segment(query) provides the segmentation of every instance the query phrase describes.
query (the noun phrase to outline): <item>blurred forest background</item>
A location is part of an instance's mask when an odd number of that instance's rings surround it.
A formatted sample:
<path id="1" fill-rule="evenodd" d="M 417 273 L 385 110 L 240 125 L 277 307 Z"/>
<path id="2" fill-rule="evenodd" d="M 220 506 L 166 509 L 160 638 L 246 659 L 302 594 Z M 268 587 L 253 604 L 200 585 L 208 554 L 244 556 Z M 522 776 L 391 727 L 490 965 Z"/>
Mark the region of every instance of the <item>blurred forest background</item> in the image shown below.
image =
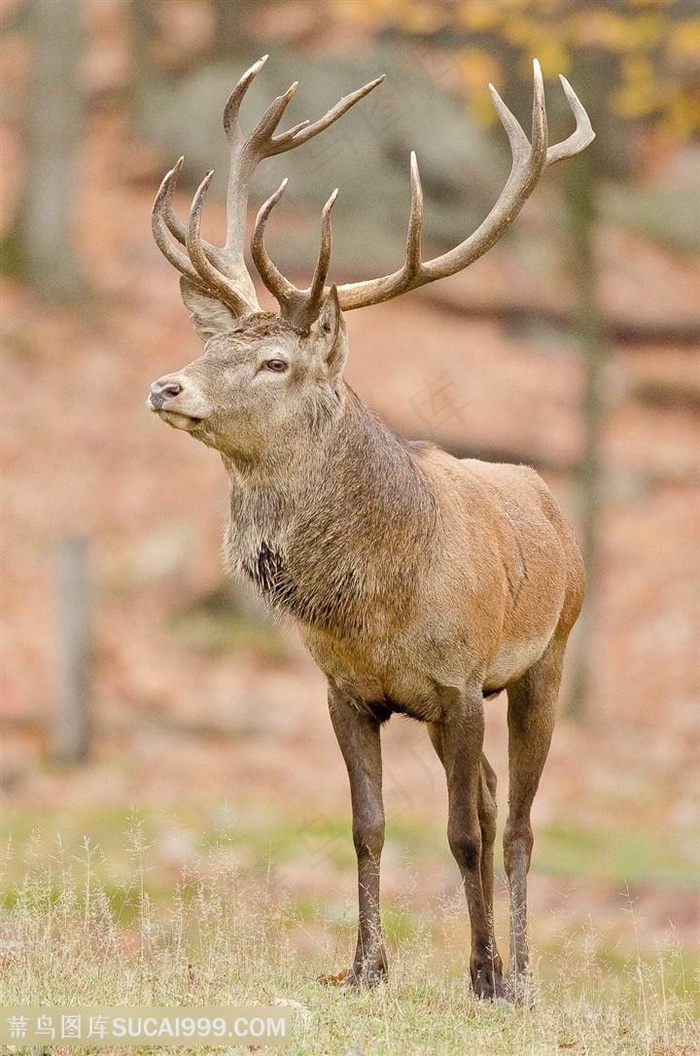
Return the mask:
<path id="1" fill-rule="evenodd" d="M 158 422 L 144 407 L 150 381 L 200 355 L 172 271 L 150 237 L 150 208 L 161 177 L 181 153 L 187 159 L 177 203 L 184 217 L 193 188 L 212 166 L 218 174 L 203 217 L 206 238 L 221 238 L 226 165 L 221 109 L 239 75 L 264 52 L 272 55 L 244 103 L 243 121 L 249 128 L 267 101 L 299 79 L 288 122 L 316 117 L 347 93 L 382 72 L 386 83 L 317 140 L 262 166 L 251 197 L 254 210 L 287 174 L 290 188 L 270 223 L 270 249 L 282 268 L 306 286 L 316 251 L 319 208 L 336 185 L 333 278 L 341 282 L 383 273 L 400 262 L 409 203 L 408 156 L 416 148 L 426 193 L 426 244 L 442 252 L 476 227 L 500 192 L 509 171 L 509 150 L 488 98 L 490 80 L 527 127 L 533 55 L 544 65 L 552 140 L 566 138 L 572 123 L 556 74 L 566 74 L 590 113 L 598 139 L 581 157 L 550 169 L 505 240 L 466 272 L 391 303 L 348 315 L 351 353 L 347 379 L 386 421 L 409 436 L 432 438 L 457 454 L 530 463 L 541 471 L 576 525 L 585 550 L 591 585 L 586 613 L 570 651 L 560 724 L 536 805 L 532 895 L 539 947 L 554 946 L 592 916 L 613 952 L 675 936 L 690 947 L 698 935 L 699 557 L 700 333 L 699 216 L 700 19 L 691 0 L 235 0 L 5 0 L 0 4 L 1 296 L 3 335 L 3 645 L 0 791 L 7 885 L 15 882 L 32 829 L 41 828 L 47 858 L 56 831 L 68 847 L 87 833 L 106 850 L 107 868 L 119 857 L 126 817 L 135 810 L 150 833 L 153 892 L 166 892 L 204 847 L 221 841 L 241 873 L 260 871 L 305 907 L 294 941 L 317 948 L 352 910 L 354 883 L 345 771 L 326 715 L 324 681 L 289 630 L 271 622 L 242 588 L 224 582 L 219 553 L 227 480 L 216 455 Z M 396 717 L 386 730 L 387 901 L 408 918 L 457 893 L 458 879 L 446 845 L 443 776 L 422 728 Z M 504 699 L 488 704 L 488 751 L 505 785 Z"/>

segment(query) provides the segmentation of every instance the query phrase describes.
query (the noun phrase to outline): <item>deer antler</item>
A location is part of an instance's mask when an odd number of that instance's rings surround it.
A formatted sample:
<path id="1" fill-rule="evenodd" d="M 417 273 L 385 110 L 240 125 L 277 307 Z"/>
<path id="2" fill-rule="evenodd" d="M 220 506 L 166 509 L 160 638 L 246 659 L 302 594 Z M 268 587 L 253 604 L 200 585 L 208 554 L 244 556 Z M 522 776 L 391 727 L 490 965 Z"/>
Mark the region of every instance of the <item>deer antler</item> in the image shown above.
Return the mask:
<path id="1" fill-rule="evenodd" d="M 318 316 L 326 290 L 325 283 L 330 263 L 331 249 L 331 234 L 330 213 L 338 194 L 336 187 L 322 211 L 320 251 L 311 286 L 305 290 L 299 290 L 279 271 L 267 254 L 264 244 L 264 228 L 270 213 L 284 193 L 288 182 L 285 178 L 277 191 L 264 203 L 257 215 L 251 242 L 251 251 L 255 265 L 266 287 L 274 295 L 281 307 L 281 314 L 297 329 L 306 330 Z"/>
<path id="2" fill-rule="evenodd" d="M 202 208 L 213 173 L 207 174 L 194 195 L 187 226 L 181 223 L 174 212 L 173 197 L 183 162 L 182 157 L 165 176 L 155 200 L 152 215 L 152 228 L 156 243 L 170 263 L 193 283 L 210 292 L 227 304 L 238 316 L 260 311 L 253 283 L 244 261 L 245 228 L 250 187 L 255 169 L 261 160 L 293 149 L 322 132 L 383 81 L 382 75 L 342 99 L 318 120 L 301 122 L 283 133 L 274 134 L 297 88 L 297 81 L 270 104 L 252 132 L 245 137 L 239 123 L 240 105 L 251 83 L 267 60 L 267 54 L 248 69 L 239 80 L 226 104 L 223 117 L 224 129 L 230 145 L 230 164 L 227 195 L 227 238 L 222 248 L 212 245 L 202 238 L 200 228 Z M 324 221 L 324 240 L 312 287 L 307 291 L 297 291 L 288 282 L 286 288 L 297 295 L 280 301 L 284 314 L 297 325 L 319 312 L 330 258 L 330 229 L 327 217 Z M 269 273 L 281 277 L 272 264 Z"/>
<path id="3" fill-rule="evenodd" d="M 261 310 L 243 257 L 248 199 L 254 171 L 261 160 L 291 150 L 322 132 L 385 79 L 382 75 L 345 97 L 315 122 L 304 121 L 279 134 L 274 134 L 296 90 L 297 81 L 271 103 L 252 132 L 245 137 L 239 123 L 239 108 L 251 82 L 268 59 L 265 55 L 240 78 L 224 108 L 224 127 L 230 146 L 230 166 L 227 195 L 227 238 L 222 249 L 202 239 L 200 228 L 202 208 L 213 173 L 209 171 L 195 193 L 186 227 L 178 220 L 173 208 L 173 195 L 182 166 L 182 157 L 163 180 L 153 207 L 153 232 L 158 246 L 169 261 L 192 282 L 215 295 L 240 316 Z M 415 152 L 410 157 L 411 202 L 404 264 L 398 271 L 380 278 L 337 286 L 341 309 L 348 310 L 379 303 L 464 269 L 486 252 L 506 232 L 548 166 L 581 152 L 595 137 L 586 111 L 565 77 L 559 77 L 577 124 L 574 132 L 565 140 L 549 147 L 543 82 L 539 61 L 533 60 L 534 85 L 531 141 L 492 85 L 490 89 L 496 111 L 507 134 L 513 159 L 510 175 L 494 207 L 476 231 L 452 250 L 425 262 L 420 255 L 424 200 Z M 279 303 L 282 316 L 296 328 L 305 331 L 315 321 L 328 290 L 325 284 L 331 256 L 330 214 L 338 192 L 334 191 L 322 211 L 320 253 L 310 288 L 299 291 L 279 270 L 268 255 L 263 238 L 270 213 L 285 191 L 287 179 L 264 204 L 257 215 L 251 242 L 251 254 L 263 282 Z"/>
<path id="4" fill-rule="evenodd" d="M 548 166 L 582 151 L 595 137 L 586 111 L 566 79 L 560 76 L 565 95 L 576 120 L 576 130 L 562 142 L 549 147 L 543 82 L 539 61 L 533 60 L 534 82 L 531 142 L 527 137 L 519 123 L 491 84 L 490 89 L 495 107 L 509 139 L 513 160 L 510 174 L 503 190 L 492 210 L 474 233 L 452 250 L 428 261 L 421 259 L 421 234 L 423 218 L 423 198 L 419 172 L 415 153 L 411 152 L 410 165 L 411 203 L 404 265 L 388 276 L 337 286 L 341 309 L 349 310 L 382 302 L 441 278 L 449 276 L 469 266 L 498 241 L 513 221 Z M 265 225 L 272 209 L 283 193 L 284 183 L 259 212 L 253 236 L 252 250 L 255 263 L 265 284 L 278 300 L 285 314 L 301 304 L 302 292 L 297 290 L 279 272 L 266 254 L 263 239 Z M 326 205 L 323 242 L 326 255 L 330 248 L 330 222 L 327 214 L 334 198 Z M 324 255 L 324 268 L 329 263 Z"/>

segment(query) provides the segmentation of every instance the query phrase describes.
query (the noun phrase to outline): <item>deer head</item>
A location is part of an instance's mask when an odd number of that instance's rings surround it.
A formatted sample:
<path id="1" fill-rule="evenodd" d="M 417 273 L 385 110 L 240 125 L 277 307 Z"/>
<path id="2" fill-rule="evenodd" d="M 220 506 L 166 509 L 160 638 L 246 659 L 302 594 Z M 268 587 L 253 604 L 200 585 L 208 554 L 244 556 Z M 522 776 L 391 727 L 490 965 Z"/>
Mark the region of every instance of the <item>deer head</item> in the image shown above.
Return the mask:
<path id="1" fill-rule="evenodd" d="M 345 329 L 335 289 L 328 295 L 315 323 L 308 333 L 300 333 L 281 317 L 261 312 L 238 318 L 220 303 L 211 302 L 183 279 L 182 288 L 184 302 L 192 310 L 197 331 L 207 335 L 204 356 L 178 372 L 163 377 L 152 385 L 149 404 L 168 424 L 184 430 L 237 463 L 284 462 L 294 449 L 295 441 L 308 442 L 315 431 L 331 418 L 342 402 L 341 374 L 346 352 Z"/>
<path id="2" fill-rule="evenodd" d="M 264 203 L 255 220 L 249 251 L 261 279 L 280 305 L 277 316 L 261 311 L 244 255 L 246 222 L 250 186 L 256 166 L 265 158 L 296 148 L 322 132 L 383 81 L 381 76 L 348 95 L 315 122 L 305 121 L 280 134 L 275 132 L 295 92 L 297 83 L 272 102 L 250 135 L 244 136 L 239 121 L 240 105 L 249 86 L 266 61 L 265 55 L 241 77 L 224 108 L 223 126 L 231 148 L 227 198 L 227 238 L 222 248 L 203 240 L 200 229 L 203 204 L 213 173 L 209 172 L 196 191 L 186 226 L 179 221 L 173 209 L 173 197 L 183 159 L 165 176 L 153 206 L 153 233 L 160 250 L 181 274 L 181 294 L 205 349 L 203 357 L 179 371 L 162 377 L 152 385 L 148 405 L 170 425 L 184 430 L 225 454 L 242 460 L 264 458 L 289 446 L 295 436 L 308 434 L 332 417 L 343 401 L 342 370 L 347 349 L 342 312 L 384 301 L 464 269 L 486 252 L 506 232 L 548 165 L 581 152 L 594 137 L 587 114 L 565 77 L 560 79 L 576 122 L 575 131 L 564 141 L 549 147 L 542 74 L 535 59 L 531 140 L 491 85 L 494 104 L 509 140 L 513 159 L 511 172 L 496 204 L 477 230 L 456 247 L 426 262 L 421 255 L 423 204 L 420 176 L 414 152 L 410 159 L 411 201 L 404 263 L 399 270 L 379 278 L 330 287 L 326 284 L 331 256 L 331 213 L 338 191 L 333 192 L 322 211 L 320 249 L 311 284 L 306 290 L 297 289 L 278 269 L 267 253 L 264 236 L 269 215 L 284 193 L 287 181 Z"/>

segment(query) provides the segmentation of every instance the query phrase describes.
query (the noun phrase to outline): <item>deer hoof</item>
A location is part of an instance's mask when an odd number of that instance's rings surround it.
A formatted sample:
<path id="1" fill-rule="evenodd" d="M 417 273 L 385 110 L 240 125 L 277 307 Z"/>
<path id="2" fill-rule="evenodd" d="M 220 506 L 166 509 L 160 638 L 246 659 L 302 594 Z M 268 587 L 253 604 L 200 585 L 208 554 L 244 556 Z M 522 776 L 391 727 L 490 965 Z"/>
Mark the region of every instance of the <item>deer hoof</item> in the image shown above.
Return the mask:
<path id="1" fill-rule="evenodd" d="M 490 968 L 487 970 L 481 969 L 472 972 L 472 989 L 475 995 L 479 999 L 499 1002 L 507 1000 L 507 994 L 500 973 L 495 973 Z"/>
<path id="2" fill-rule="evenodd" d="M 505 995 L 508 1001 L 515 1006 L 519 1008 L 532 1009 L 535 1007 L 535 998 L 533 982 L 530 973 L 526 971 L 522 974 L 516 975 L 509 973 L 506 978 Z"/>

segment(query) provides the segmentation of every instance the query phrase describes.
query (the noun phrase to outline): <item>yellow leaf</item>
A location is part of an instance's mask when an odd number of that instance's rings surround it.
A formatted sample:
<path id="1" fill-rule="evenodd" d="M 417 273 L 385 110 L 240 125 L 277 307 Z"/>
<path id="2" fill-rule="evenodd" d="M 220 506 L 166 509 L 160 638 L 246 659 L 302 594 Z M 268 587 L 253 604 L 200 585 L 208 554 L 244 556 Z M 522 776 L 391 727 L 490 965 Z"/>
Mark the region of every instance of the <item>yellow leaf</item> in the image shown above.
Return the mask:
<path id="1" fill-rule="evenodd" d="M 574 40 L 581 46 L 593 47 L 597 46 L 613 51 L 625 52 L 629 46 L 629 19 L 613 11 L 599 7 L 595 7 L 590 10 L 581 10 L 574 15 L 571 20 L 571 26 Z"/>
<path id="2" fill-rule="evenodd" d="M 664 115 L 663 125 L 676 139 L 690 139 L 700 133 L 700 91 L 689 89 L 679 89 L 674 94 Z"/>
<path id="3" fill-rule="evenodd" d="M 372 26 L 379 26 L 395 19 L 397 12 L 397 8 L 403 5 L 392 0 L 334 0 L 334 6 L 338 14 L 342 17 Z"/>
<path id="4" fill-rule="evenodd" d="M 459 24 L 468 31 L 475 33 L 482 33 L 498 29 L 506 12 L 503 5 L 494 3 L 493 0 L 467 0 L 459 5 L 456 13 Z"/>
<path id="5" fill-rule="evenodd" d="M 476 48 L 469 48 L 459 52 L 456 58 L 461 83 L 468 101 L 469 109 L 481 124 L 492 124 L 497 120 L 488 89 L 488 83 L 498 83 L 501 73 L 501 66 L 499 60 L 489 52 Z"/>
<path id="6" fill-rule="evenodd" d="M 632 119 L 648 116 L 663 108 L 668 92 L 668 86 L 659 81 L 654 64 L 645 56 L 637 55 L 624 59 L 621 65 L 621 84 L 611 93 L 610 102 L 612 111 L 620 117 Z"/>
<path id="7" fill-rule="evenodd" d="M 669 35 L 667 47 L 668 53 L 676 58 L 693 60 L 697 62 L 700 55 L 700 18 L 692 18 L 673 26 Z"/>
<path id="8" fill-rule="evenodd" d="M 436 32 L 450 22 L 451 18 L 450 12 L 440 5 L 429 0 L 413 0 L 406 4 L 397 19 L 402 29 L 407 32 L 419 35 Z"/>
<path id="9" fill-rule="evenodd" d="M 502 31 L 504 38 L 510 43 L 522 47 L 530 47 L 537 32 L 537 27 L 533 20 L 524 15 L 519 14 L 509 19 L 504 22 Z"/>
<path id="10" fill-rule="evenodd" d="M 535 46 L 535 55 L 539 60 L 545 77 L 553 77 L 560 73 L 565 75 L 570 72 L 570 58 L 567 49 L 562 41 L 551 38 L 542 40 Z"/>

